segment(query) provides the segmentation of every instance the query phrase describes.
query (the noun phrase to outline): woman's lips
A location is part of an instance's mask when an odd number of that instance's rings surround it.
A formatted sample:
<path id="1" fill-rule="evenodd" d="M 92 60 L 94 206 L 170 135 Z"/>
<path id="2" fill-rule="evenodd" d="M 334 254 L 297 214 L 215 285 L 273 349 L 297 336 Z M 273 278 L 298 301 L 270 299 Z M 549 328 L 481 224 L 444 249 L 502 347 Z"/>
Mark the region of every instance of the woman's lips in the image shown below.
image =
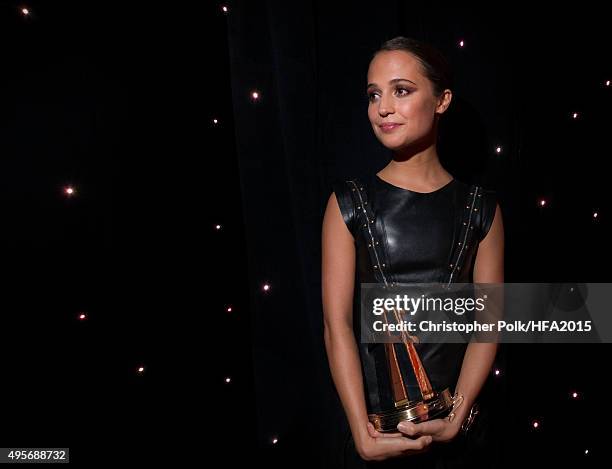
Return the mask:
<path id="1" fill-rule="evenodd" d="M 391 132 L 398 128 L 401 124 L 385 124 L 380 126 L 381 130 L 386 133 Z"/>

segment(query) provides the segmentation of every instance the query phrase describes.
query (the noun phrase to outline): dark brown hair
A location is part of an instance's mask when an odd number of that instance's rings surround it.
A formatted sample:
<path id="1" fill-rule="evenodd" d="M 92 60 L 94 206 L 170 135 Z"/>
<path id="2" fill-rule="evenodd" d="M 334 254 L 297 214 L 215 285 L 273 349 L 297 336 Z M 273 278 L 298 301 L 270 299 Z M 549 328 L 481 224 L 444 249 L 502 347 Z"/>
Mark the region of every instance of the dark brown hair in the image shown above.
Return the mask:
<path id="1" fill-rule="evenodd" d="M 453 85 L 453 74 L 449 63 L 445 57 L 438 49 L 427 43 L 409 37 L 398 36 L 383 43 L 377 51 L 372 55 L 372 60 L 379 52 L 386 51 L 403 50 L 415 56 L 422 65 L 423 73 L 432 83 L 435 97 L 439 97 L 445 89 L 451 89 Z"/>

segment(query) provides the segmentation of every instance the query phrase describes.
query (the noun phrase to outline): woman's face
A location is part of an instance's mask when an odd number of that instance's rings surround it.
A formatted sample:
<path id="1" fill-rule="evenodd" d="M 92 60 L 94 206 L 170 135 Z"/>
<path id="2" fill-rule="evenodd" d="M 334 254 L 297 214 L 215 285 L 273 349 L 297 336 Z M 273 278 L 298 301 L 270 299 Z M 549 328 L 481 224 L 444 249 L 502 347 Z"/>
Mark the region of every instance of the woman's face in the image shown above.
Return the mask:
<path id="1" fill-rule="evenodd" d="M 444 112 L 450 103 L 451 93 L 449 89 L 438 98 L 433 93 L 433 84 L 423 75 L 420 63 L 416 57 L 406 51 L 384 51 L 377 54 L 371 61 L 367 74 L 368 116 L 376 136 L 388 149 L 397 150 L 428 138 L 435 140 L 434 130 L 435 114 Z M 397 127 L 385 130 L 381 125 L 388 123 L 397 123 Z"/>

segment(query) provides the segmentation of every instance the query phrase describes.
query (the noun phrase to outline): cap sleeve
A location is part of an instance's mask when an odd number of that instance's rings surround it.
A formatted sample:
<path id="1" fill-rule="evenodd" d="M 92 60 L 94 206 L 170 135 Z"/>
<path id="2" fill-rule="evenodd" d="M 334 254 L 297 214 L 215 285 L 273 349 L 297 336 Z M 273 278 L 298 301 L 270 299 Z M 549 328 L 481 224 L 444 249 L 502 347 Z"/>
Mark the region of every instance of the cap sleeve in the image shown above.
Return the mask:
<path id="1" fill-rule="evenodd" d="M 350 192 L 351 190 L 347 181 L 337 180 L 332 183 L 332 190 L 335 194 L 344 221 L 354 238 L 355 236 L 356 222 L 355 209 L 352 197 Z"/>
<path id="2" fill-rule="evenodd" d="M 495 214 L 497 203 L 497 195 L 495 191 L 491 190 L 483 190 L 481 206 L 481 214 L 479 230 L 480 232 L 479 237 L 479 241 L 482 241 L 488 233 L 492 224 Z"/>

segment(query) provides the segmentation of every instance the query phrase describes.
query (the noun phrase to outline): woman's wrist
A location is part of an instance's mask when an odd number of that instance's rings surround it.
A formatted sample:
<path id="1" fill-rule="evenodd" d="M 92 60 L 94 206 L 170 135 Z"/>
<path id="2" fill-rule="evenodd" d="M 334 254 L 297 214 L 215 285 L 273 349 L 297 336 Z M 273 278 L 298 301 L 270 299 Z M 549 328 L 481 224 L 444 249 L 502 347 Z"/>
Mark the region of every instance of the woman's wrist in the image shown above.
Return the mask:
<path id="1" fill-rule="evenodd" d="M 371 437 L 368 431 L 367 425 L 368 421 L 367 420 L 364 422 L 360 421 L 355 424 L 351 426 L 351 430 L 352 434 L 356 447 L 360 447 L 367 443 L 371 438 Z"/>
<path id="2" fill-rule="evenodd" d="M 460 427 L 468 416 L 471 405 L 464 401 L 464 405 L 454 411 L 455 416 L 454 417 L 451 422 L 453 424 L 457 426 L 458 427 Z"/>
<path id="3" fill-rule="evenodd" d="M 372 437 L 369 434 L 367 430 L 367 426 L 364 425 L 364 430 L 359 430 L 355 432 L 353 432 L 353 438 L 355 442 L 356 447 L 360 448 L 367 444 Z"/>
<path id="4" fill-rule="evenodd" d="M 474 399 L 466 399 L 464 395 L 460 393 L 456 393 L 454 397 L 455 403 L 447 419 L 450 423 L 460 431 L 463 424 L 469 416 L 472 407 L 474 403 Z"/>

